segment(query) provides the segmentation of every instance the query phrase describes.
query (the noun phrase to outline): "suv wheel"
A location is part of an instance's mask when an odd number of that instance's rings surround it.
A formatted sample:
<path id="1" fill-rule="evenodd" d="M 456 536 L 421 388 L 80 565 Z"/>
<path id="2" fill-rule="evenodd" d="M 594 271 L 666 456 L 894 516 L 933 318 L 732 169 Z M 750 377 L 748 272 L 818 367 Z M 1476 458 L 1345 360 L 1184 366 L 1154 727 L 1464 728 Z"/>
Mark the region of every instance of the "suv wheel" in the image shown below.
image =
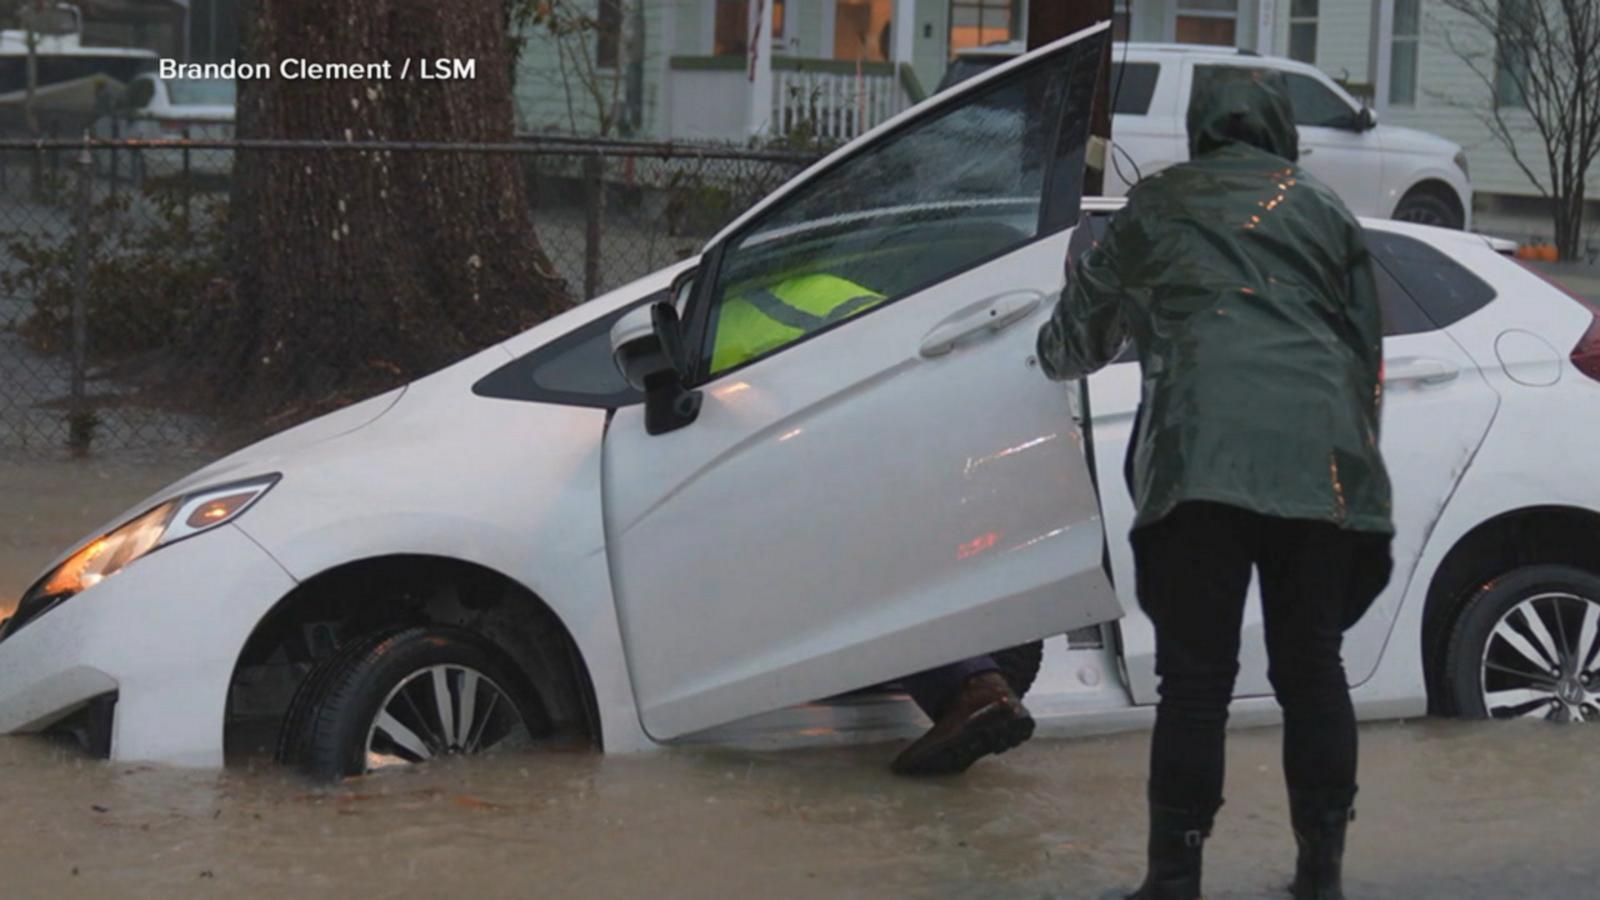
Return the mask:
<path id="1" fill-rule="evenodd" d="M 1453 630 L 1446 657 L 1446 680 L 1454 707 L 1462 716 L 1474 718 L 1537 718 L 1560 722 L 1600 720 L 1600 578 L 1579 569 L 1555 564 L 1522 567 L 1485 585 L 1466 605 Z"/>
<path id="2" fill-rule="evenodd" d="M 353 641 L 307 676 L 289 709 L 279 749 L 279 759 L 318 779 L 331 780 L 449 757 L 478 754 L 496 747 L 547 735 L 551 731 L 548 717 L 519 674 L 494 646 L 465 629 L 431 626 L 384 632 Z"/>
<path id="3" fill-rule="evenodd" d="M 1413 190 L 1402 198 L 1393 215 L 1395 220 L 1460 230 L 1464 227 L 1464 219 L 1447 200 L 1432 192 L 1425 190 Z"/>

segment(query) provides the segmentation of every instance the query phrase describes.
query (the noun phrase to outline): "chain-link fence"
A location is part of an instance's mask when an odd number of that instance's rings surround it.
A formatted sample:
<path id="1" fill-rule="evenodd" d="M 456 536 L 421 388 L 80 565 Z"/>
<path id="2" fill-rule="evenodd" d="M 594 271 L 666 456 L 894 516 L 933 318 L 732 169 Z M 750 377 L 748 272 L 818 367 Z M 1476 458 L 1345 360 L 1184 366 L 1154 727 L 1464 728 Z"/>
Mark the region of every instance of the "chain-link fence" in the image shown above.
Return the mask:
<path id="1" fill-rule="evenodd" d="M 117 450 L 214 451 L 347 400 L 349 396 L 272 398 L 278 417 L 241 423 L 219 412 L 200 380 L 215 380 L 219 373 L 200 364 L 205 346 L 186 339 L 264 250 L 231 227 L 231 206 L 241 200 L 234 172 L 249 155 L 276 157 L 308 171 L 337 169 L 355 155 L 367 161 L 428 158 L 443 164 L 475 153 L 514 158 L 535 235 L 572 302 L 591 298 L 696 252 L 717 229 L 812 160 L 808 157 L 719 147 L 526 139 L 503 144 L 367 143 L 214 140 L 203 137 L 186 140 L 0 141 L 0 450 L 42 454 Z M 331 338 L 381 358 L 385 331 L 353 326 L 351 316 L 331 314 L 345 296 L 318 297 L 319 284 L 309 277 L 295 300 L 329 308 L 329 317 L 304 323 L 306 328 L 345 329 Z M 395 384 L 423 373 L 400 364 L 387 377 Z M 324 228 L 310 213 L 289 227 Z M 361 218 L 339 200 L 340 217 Z M 315 382 L 297 381 L 297 390 L 316 392 Z M 293 211 L 294 197 L 282 197 L 277 207 Z M 271 181 L 254 183 L 255 191 L 275 191 Z M 361 241 L 347 230 L 330 239 Z"/>

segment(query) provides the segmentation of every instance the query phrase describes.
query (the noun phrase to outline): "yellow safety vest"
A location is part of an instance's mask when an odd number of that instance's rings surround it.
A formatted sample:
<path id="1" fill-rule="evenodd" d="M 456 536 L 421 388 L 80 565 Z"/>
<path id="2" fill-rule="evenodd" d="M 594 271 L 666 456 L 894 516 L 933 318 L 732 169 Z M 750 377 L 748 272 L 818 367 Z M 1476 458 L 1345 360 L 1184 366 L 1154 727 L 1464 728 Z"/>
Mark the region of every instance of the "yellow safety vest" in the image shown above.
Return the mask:
<path id="1" fill-rule="evenodd" d="M 870 308 L 883 300 L 884 296 L 840 277 L 819 273 L 790 277 L 766 289 L 748 289 L 722 303 L 716 323 L 711 372 L 716 374 L 768 353 L 820 328 Z"/>

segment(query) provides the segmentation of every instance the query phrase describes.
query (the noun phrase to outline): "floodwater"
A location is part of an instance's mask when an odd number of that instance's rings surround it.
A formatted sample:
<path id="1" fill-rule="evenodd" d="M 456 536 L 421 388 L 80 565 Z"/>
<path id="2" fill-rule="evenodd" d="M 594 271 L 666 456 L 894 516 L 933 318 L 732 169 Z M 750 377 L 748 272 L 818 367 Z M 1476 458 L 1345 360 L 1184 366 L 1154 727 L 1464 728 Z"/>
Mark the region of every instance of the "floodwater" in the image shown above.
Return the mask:
<path id="1" fill-rule="evenodd" d="M 885 771 L 898 744 L 757 751 L 699 747 L 610 759 L 582 748 L 534 748 L 321 787 L 267 766 L 193 772 L 88 760 L 73 747 L 38 738 L 0 738 L 0 897 L 362 896 L 429 897 L 1092 898 L 1141 876 L 1143 860 L 1145 733 L 1076 740 L 1037 740 L 954 779 L 908 782 Z M 1568 898 L 1600 896 L 1600 778 L 1596 777 L 1598 730 L 1585 726 L 1429 721 L 1367 725 L 1363 730 L 1362 790 L 1347 863 L 1351 898 Z M 0 608 L 7 607 L 47 561 L 77 537 L 186 470 L 190 463 L 35 463 L 0 459 Z M 1281 897 L 1292 859 L 1275 728 L 1232 734 L 1227 802 L 1208 850 L 1208 898 Z"/>
<path id="2" fill-rule="evenodd" d="M 584 750 L 524 750 L 320 787 L 271 769 L 194 772 L 86 761 L 75 750 L 32 738 L 0 738 L 0 894 L 10 897 L 81 895 L 306 897 L 355 890 L 368 897 L 893 897 L 972 898 L 1094 897 L 1141 874 L 1143 765 L 1147 735 L 1133 734 L 1082 740 L 1038 740 L 955 779 L 908 782 L 885 772 L 892 745 L 764 752 L 694 749 L 610 759 Z M 1366 727 L 1363 786 L 1348 859 L 1351 898 L 1594 897 L 1600 869 L 1593 824 L 1600 813 L 1593 759 L 1596 733 L 1584 726 L 1421 722 Z M 1276 728 L 1234 733 L 1227 803 L 1208 851 L 1208 897 L 1278 897 L 1292 857 L 1277 762 Z"/>

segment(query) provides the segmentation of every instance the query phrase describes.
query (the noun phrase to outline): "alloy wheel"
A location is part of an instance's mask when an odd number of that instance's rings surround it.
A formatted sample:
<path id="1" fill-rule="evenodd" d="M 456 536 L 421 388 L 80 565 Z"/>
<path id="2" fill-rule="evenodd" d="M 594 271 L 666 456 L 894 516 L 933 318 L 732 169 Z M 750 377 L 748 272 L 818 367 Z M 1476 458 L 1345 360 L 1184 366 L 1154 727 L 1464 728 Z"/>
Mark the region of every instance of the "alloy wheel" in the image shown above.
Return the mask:
<path id="1" fill-rule="evenodd" d="M 1491 630 L 1482 655 L 1481 686 L 1485 711 L 1494 719 L 1536 718 L 1559 722 L 1580 722 L 1600 719 L 1600 600 L 1569 593 L 1542 593 L 1522 600 L 1505 613 Z"/>
<path id="2" fill-rule="evenodd" d="M 504 689 L 484 674 L 466 666 L 445 664 L 420 669 L 403 679 L 386 697 L 368 731 L 365 759 L 367 772 L 418 763 L 442 757 L 480 753 L 519 733 L 526 733 L 526 727 L 516 705 Z"/>

